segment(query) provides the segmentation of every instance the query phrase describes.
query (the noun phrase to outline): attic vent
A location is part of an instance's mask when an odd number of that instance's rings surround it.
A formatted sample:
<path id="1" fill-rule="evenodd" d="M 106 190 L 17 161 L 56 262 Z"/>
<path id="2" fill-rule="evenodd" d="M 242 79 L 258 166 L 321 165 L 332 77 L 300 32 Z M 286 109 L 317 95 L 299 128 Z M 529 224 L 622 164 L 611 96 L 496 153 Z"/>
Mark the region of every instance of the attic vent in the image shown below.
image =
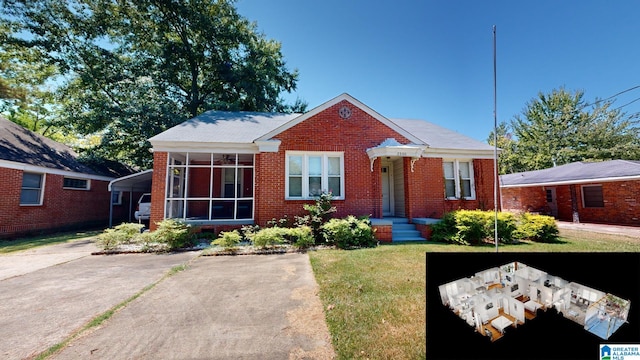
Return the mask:
<path id="1" fill-rule="evenodd" d="M 351 116 L 352 112 L 350 108 L 346 106 L 342 106 L 339 110 L 338 112 L 341 118 L 345 119 L 349 119 Z"/>

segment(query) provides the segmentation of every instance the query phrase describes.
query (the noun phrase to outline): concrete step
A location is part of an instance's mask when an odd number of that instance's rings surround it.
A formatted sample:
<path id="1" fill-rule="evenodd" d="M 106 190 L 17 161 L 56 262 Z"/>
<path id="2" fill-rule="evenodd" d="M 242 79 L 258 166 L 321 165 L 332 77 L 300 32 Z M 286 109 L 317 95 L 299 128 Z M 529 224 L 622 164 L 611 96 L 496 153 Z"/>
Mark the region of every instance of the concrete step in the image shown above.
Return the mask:
<path id="1" fill-rule="evenodd" d="M 426 241 L 426 239 L 422 237 L 420 233 L 416 228 L 415 224 L 409 224 L 407 218 L 392 218 L 393 225 L 392 226 L 392 242 L 398 242 L 421 241 Z"/>

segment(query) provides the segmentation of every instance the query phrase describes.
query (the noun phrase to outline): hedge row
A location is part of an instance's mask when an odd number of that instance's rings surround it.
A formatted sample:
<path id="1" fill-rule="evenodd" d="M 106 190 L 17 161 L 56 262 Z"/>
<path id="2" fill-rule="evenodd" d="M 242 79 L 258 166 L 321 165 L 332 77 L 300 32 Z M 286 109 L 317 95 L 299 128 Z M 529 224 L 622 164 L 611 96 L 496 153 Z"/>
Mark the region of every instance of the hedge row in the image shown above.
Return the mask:
<path id="1" fill-rule="evenodd" d="M 440 222 L 432 226 L 432 240 L 442 242 L 469 245 L 477 245 L 487 241 L 495 241 L 495 211 L 467 210 L 457 210 L 445 214 Z M 525 213 L 518 215 L 506 212 L 499 212 L 497 218 L 498 239 L 500 243 L 512 243 L 519 240 L 530 240 L 538 242 L 554 242 L 558 240 L 558 229 L 554 218 L 550 216 Z"/>

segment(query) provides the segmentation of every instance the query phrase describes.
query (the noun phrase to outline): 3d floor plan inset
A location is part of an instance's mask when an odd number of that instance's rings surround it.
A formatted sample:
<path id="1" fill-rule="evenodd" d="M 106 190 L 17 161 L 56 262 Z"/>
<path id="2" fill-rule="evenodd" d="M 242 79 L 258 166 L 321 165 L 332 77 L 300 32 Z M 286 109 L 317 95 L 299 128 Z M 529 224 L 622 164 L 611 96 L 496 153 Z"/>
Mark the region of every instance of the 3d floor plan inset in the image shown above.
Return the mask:
<path id="1" fill-rule="evenodd" d="M 501 266 L 481 271 L 470 277 L 457 280 L 438 286 L 442 303 L 482 335 L 489 337 L 493 341 L 502 338 L 508 328 L 521 325 L 535 317 L 538 309 L 546 310 L 554 307 L 559 314 L 581 325 L 588 331 L 606 340 L 626 322 L 630 307 L 630 301 L 574 282 L 570 282 L 519 262 L 512 262 Z"/>

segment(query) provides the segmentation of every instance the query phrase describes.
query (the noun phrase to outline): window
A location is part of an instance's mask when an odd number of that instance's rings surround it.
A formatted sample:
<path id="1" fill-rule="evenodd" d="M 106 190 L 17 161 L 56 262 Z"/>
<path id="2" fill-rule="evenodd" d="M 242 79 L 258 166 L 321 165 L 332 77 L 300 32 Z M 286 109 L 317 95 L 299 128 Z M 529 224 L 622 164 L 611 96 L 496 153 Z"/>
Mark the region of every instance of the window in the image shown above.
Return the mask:
<path id="1" fill-rule="evenodd" d="M 584 208 L 604 208 L 604 203 L 603 194 L 601 185 L 590 185 L 582 187 L 583 203 Z"/>
<path id="2" fill-rule="evenodd" d="M 329 152 L 325 153 L 315 152 L 304 153 L 300 152 L 288 152 L 286 160 L 286 185 L 285 196 L 289 199 L 307 199 L 319 196 L 324 192 L 331 192 L 334 198 L 344 199 L 344 160 L 343 153 L 339 152 Z"/>
<path id="3" fill-rule="evenodd" d="M 253 219 L 254 195 L 254 154 L 227 153 L 169 153 L 165 209 L 165 218 L 179 218 L 190 221 L 233 221 L 238 220 L 245 221 Z"/>
<path id="4" fill-rule="evenodd" d="M 473 163 L 469 161 L 452 160 L 454 161 L 444 161 L 443 164 L 445 188 L 445 197 L 448 199 L 457 199 L 461 198 L 470 200 L 475 199 L 475 192 L 473 180 Z"/>
<path id="5" fill-rule="evenodd" d="M 89 190 L 90 182 L 89 180 L 85 179 L 72 178 L 64 177 L 63 182 L 63 188 L 68 189 L 85 190 Z"/>
<path id="6" fill-rule="evenodd" d="M 20 205 L 42 205 L 42 198 L 44 186 L 44 174 L 32 173 L 28 173 L 24 172 L 23 175 L 21 191 L 20 198 Z"/>
<path id="7" fill-rule="evenodd" d="M 122 205 L 122 192 L 120 191 L 112 191 L 111 194 L 111 201 L 112 205 Z"/>

